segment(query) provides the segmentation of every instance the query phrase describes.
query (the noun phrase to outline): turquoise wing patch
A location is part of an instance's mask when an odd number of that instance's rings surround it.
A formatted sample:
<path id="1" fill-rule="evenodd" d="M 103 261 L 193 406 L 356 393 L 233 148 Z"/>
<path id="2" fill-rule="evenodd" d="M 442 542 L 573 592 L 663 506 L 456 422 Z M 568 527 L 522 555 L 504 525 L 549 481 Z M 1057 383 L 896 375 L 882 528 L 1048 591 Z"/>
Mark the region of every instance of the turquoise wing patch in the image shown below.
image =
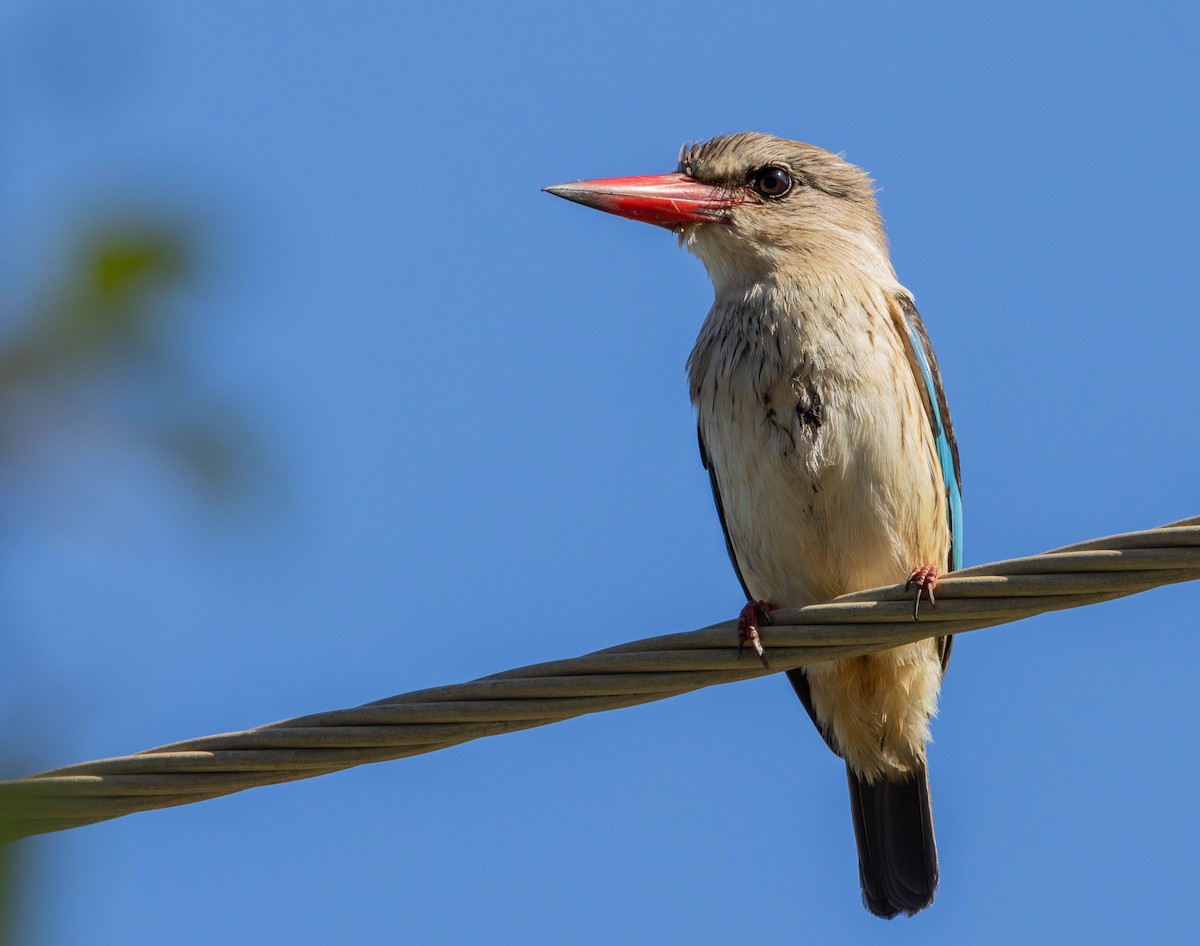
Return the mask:
<path id="1" fill-rule="evenodd" d="M 947 494 L 948 514 L 952 539 L 949 565 L 951 570 L 961 569 L 963 562 L 963 518 L 961 489 L 956 472 L 955 459 L 946 424 L 943 419 L 938 387 L 922 335 L 910 319 L 906 318 L 905 325 L 908 335 L 908 340 L 914 354 L 931 408 L 931 417 L 936 449 Z"/>

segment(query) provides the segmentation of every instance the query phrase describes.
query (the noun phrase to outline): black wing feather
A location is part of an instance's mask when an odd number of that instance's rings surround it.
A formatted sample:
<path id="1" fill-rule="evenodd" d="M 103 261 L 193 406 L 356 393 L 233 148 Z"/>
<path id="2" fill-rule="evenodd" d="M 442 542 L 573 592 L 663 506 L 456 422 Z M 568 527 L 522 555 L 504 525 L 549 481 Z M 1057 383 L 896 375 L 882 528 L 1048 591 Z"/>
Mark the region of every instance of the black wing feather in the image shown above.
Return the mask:
<path id="1" fill-rule="evenodd" d="M 711 462 L 704 441 L 702 432 L 698 424 L 697 429 L 698 446 L 703 467 L 708 472 L 714 501 L 726 543 L 727 552 L 739 582 L 748 601 L 754 599 L 748 587 L 737 559 L 726 517 L 715 467 Z"/>

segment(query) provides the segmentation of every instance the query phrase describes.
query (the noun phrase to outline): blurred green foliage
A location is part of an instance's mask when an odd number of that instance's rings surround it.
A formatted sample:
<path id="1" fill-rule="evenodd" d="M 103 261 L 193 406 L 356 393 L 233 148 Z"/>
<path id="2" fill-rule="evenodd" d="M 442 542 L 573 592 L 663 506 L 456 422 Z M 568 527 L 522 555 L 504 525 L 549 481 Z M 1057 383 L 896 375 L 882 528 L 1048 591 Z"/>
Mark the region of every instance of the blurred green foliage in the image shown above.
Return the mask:
<path id="1" fill-rule="evenodd" d="M 204 499 L 228 500 L 243 485 L 249 468 L 248 439 L 239 412 L 221 403 L 205 386 L 179 348 L 181 320 L 188 313 L 188 291 L 197 289 L 197 239 L 185 224 L 166 218 L 104 220 L 89 226 L 68 251 L 46 290 L 26 312 L 0 295 L 0 491 L 14 470 L 32 472 L 32 483 L 46 491 L 45 463 L 61 463 L 61 453 L 36 450 L 42 442 L 69 442 L 72 451 L 88 450 L 88 434 L 103 433 L 96 446 L 149 450 L 185 473 Z M 3 842 L 21 834 L 22 806 L 37 797 L 20 791 L 0 793 L 0 946 L 17 940 L 28 875 L 21 846 Z M 7 776 L 20 747 L 6 746 L 0 764 Z M 88 476 L 94 464 L 71 464 L 67 476 Z M 19 490 L 9 491 L 17 503 L 29 498 Z"/>
<path id="2" fill-rule="evenodd" d="M 16 320 L 20 328 L 0 349 L 0 385 L 55 383 L 70 375 L 96 367 L 118 353 L 147 345 L 159 312 L 154 304 L 163 289 L 182 284 L 188 277 L 190 250 L 181 230 L 160 225 L 108 223 L 94 229 L 78 245 L 62 279 L 37 312 Z"/>
<path id="3" fill-rule="evenodd" d="M 18 846 L 6 843 L 18 833 L 13 826 L 21 820 L 20 807 L 22 803 L 18 796 L 6 794 L 0 797 L 0 946 L 16 942 L 18 933 L 18 922 L 22 914 L 20 901 L 27 879 L 27 872 L 21 870 L 22 863 L 21 851 Z"/>
<path id="4" fill-rule="evenodd" d="M 104 221 L 90 227 L 75 245 L 59 278 L 32 312 L 12 313 L 0 298 L 0 320 L 10 328 L 0 338 L 0 473 L 31 439 L 67 435 L 101 421 L 104 429 L 158 452 L 190 476 L 205 498 L 228 499 L 244 481 L 248 441 L 237 411 L 218 405 L 169 343 L 171 330 L 180 313 L 179 295 L 196 284 L 196 249 L 185 225 L 164 219 Z"/>

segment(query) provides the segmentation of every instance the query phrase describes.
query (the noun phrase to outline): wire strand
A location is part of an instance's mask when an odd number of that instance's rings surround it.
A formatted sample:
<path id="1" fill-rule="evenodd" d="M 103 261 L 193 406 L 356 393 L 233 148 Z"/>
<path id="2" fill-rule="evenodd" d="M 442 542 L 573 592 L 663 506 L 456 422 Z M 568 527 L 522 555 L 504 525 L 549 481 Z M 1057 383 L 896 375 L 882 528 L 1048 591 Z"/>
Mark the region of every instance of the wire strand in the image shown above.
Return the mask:
<path id="1" fill-rule="evenodd" d="M 663 699 L 705 687 L 768 675 L 823 660 L 854 656 L 931 637 L 992 627 L 1046 612 L 1094 604 L 1168 584 L 1200 578 L 1200 516 L 1157 528 L 1091 540 L 1039 555 L 970 567 L 939 580 L 936 607 L 923 609 L 918 623 L 911 616 L 911 599 L 900 585 L 855 593 L 804 608 L 774 610 L 762 634 L 771 665 L 769 671 L 752 657 L 736 658 L 736 622 L 636 641 L 575 658 L 552 661 L 499 673 L 470 682 L 401 694 L 349 709 L 318 713 L 243 731 L 195 738 L 130 755 L 76 764 L 0 784 L 0 841 L 67 829 L 143 811 L 188 804 L 252 788 L 331 773 L 354 766 L 432 752 L 478 738 L 527 729 L 579 716 Z"/>

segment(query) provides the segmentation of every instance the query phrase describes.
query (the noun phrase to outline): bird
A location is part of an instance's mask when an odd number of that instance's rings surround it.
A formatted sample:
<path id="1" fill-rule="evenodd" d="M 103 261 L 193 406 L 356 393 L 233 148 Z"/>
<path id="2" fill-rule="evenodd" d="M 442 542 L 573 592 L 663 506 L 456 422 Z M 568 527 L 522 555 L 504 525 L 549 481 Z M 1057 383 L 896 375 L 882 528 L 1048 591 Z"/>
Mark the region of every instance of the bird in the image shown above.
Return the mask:
<path id="1" fill-rule="evenodd" d="M 761 630 L 774 609 L 804 606 L 846 593 L 908 580 L 916 620 L 923 598 L 933 607 L 938 578 L 962 565 L 961 466 L 939 367 L 912 295 L 896 276 L 872 179 L 858 166 L 817 146 L 752 131 L 684 144 L 674 173 L 581 181 L 544 188 L 551 194 L 600 210 L 667 228 L 706 266 L 715 295 L 687 363 L 690 395 L 696 410 L 701 463 L 707 472 L 730 559 L 747 600 L 739 619 L 739 648 L 748 641 L 766 662 Z M 789 680 L 820 734 L 846 765 L 863 903 L 877 917 L 912 915 L 932 904 L 939 880 L 926 750 L 953 638 L 944 635 L 867 655 L 816 663 L 788 672 Z"/>

